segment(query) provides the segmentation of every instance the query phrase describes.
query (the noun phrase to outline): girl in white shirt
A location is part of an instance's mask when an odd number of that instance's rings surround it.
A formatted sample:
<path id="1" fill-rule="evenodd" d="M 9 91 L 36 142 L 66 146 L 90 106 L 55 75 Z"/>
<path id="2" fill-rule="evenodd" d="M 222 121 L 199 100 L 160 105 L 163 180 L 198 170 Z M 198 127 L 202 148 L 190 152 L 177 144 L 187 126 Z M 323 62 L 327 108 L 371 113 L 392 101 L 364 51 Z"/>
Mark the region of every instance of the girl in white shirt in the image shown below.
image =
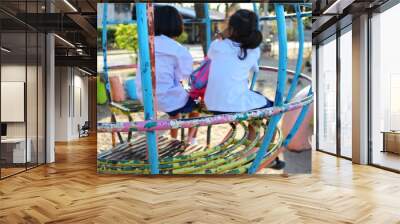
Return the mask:
<path id="1" fill-rule="evenodd" d="M 157 109 L 168 114 L 171 119 L 178 119 L 181 113 L 189 113 L 189 117 L 197 117 L 198 113 L 193 112 L 196 102 L 190 98 L 188 93 L 182 86 L 181 81 L 188 79 L 193 69 L 193 60 L 191 55 L 187 49 L 176 41 L 174 39 L 181 35 L 183 31 L 183 20 L 177 9 L 171 6 L 157 6 L 154 10 L 154 16 L 155 36 L 154 40 L 155 56 L 155 60 Z M 139 98 L 142 102 L 142 92 L 140 74 L 138 74 L 136 80 L 136 91 Z M 172 129 L 170 133 L 172 138 L 177 138 L 177 129 Z M 191 138 L 188 143 L 194 143 L 195 139 Z M 140 67 L 136 70 L 140 73 Z M 196 132 L 193 130 L 188 133 Z"/>
<path id="2" fill-rule="evenodd" d="M 248 81 L 250 72 L 258 72 L 258 60 L 260 56 L 260 50 L 258 47 L 262 40 L 262 34 L 257 28 L 257 17 L 254 12 L 242 9 L 236 12 L 230 17 L 227 32 L 227 38 L 213 41 L 208 52 L 208 56 L 211 60 L 210 70 L 207 87 L 205 94 L 205 103 L 208 110 L 218 114 L 233 112 L 243 112 L 255 109 L 269 107 L 273 106 L 273 102 L 262 95 L 249 89 Z M 249 125 L 249 139 L 254 139 L 255 135 L 254 128 Z"/>

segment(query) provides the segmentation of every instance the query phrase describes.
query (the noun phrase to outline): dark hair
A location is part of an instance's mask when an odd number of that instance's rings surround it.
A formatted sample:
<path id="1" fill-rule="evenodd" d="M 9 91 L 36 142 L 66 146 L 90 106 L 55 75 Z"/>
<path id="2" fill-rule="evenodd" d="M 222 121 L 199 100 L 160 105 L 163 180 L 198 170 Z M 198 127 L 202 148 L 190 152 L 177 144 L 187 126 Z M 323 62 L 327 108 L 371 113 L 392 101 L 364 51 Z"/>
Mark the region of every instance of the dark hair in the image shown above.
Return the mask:
<path id="1" fill-rule="evenodd" d="M 247 55 L 247 49 L 253 49 L 259 46 L 262 41 L 262 33 L 258 30 L 257 23 L 257 15 L 253 12 L 249 10 L 241 9 L 237 11 L 230 17 L 229 22 L 230 37 L 228 38 L 234 41 L 240 43 L 240 47 L 241 51 L 238 56 L 240 60 L 244 60 Z"/>
<path id="2" fill-rule="evenodd" d="M 160 6 L 154 7 L 154 24 L 155 34 L 156 36 L 163 35 L 167 36 L 171 38 L 180 36 L 182 34 L 183 30 L 183 22 L 182 17 L 176 8 L 167 5 L 165 6 Z"/>

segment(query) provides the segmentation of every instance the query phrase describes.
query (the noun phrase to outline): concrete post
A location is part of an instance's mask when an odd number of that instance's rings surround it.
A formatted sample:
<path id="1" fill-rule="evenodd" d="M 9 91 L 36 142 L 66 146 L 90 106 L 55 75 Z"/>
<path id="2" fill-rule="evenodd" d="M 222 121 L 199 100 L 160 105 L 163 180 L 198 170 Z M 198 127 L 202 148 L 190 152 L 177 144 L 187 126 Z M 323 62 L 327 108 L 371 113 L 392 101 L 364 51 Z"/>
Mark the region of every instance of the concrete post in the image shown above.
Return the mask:
<path id="1" fill-rule="evenodd" d="M 352 71 L 353 75 L 352 84 L 352 93 L 353 97 L 352 104 L 352 161 L 358 164 L 368 164 L 368 88 L 368 15 L 363 15 L 353 20 L 352 29 Z"/>

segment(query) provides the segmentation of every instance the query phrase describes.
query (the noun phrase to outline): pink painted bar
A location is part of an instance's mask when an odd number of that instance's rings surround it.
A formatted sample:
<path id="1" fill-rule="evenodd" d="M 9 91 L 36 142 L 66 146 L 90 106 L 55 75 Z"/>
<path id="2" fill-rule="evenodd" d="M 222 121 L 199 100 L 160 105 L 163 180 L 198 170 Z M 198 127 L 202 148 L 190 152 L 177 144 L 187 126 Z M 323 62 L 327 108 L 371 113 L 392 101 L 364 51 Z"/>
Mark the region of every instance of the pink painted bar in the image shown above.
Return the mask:
<path id="1" fill-rule="evenodd" d="M 204 126 L 228 123 L 252 119 L 259 118 L 270 117 L 270 116 L 298 109 L 313 102 L 313 95 L 312 95 L 299 101 L 289 103 L 284 105 L 280 107 L 273 107 L 261 109 L 254 110 L 246 112 L 234 113 L 220 115 L 210 116 L 188 119 L 162 120 L 154 120 L 131 122 L 103 123 L 98 123 L 97 128 L 97 132 L 117 132 L 140 131 L 156 131 L 173 129 L 182 128 L 186 128 Z"/>

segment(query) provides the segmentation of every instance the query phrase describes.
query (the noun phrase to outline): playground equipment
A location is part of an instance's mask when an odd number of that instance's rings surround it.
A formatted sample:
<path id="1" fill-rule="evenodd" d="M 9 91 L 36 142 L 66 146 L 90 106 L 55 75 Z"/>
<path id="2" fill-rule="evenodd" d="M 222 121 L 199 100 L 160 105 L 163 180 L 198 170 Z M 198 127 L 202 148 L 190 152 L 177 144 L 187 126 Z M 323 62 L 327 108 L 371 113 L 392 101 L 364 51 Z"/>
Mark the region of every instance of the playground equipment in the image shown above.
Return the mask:
<path id="1" fill-rule="evenodd" d="M 107 57 L 107 26 L 113 23 L 107 19 L 108 11 L 108 4 L 104 2 L 104 11 L 102 19 L 102 24 L 103 28 L 102 33 L 102 39 L 103 61 L 103 70 L 102 79 L 104 83 L 99 83 L 101 79 L 99 79 L 97 84 L 98 88 L 98 94 L 97 98 L 101 100 L 100 104 L 107 103 L 111 112 L 111 122 L 116 122 L 116 114 L 122 114 L 127 116 L 129 121 L 134 121 L 130 113 L 137 112 L 143 110 L 143 106 L 141 104 L 138 100 L 124 100 L 125 97 L 121 97 L 123 89 L 121 86 L 118 90 L 114 90 L 114 94 L 112 94 L 111 87 L 111 80 L 109 76 L 109 69 Z M 119 144 L 130 141 L 132 137 L 132 132 L 129 131 L 127 140 L 125 142 L 120 132 L 112 133 L 112 137 L 113 147 L 116 143 L 115 138 L 115 134 L 117 134 L 119 140 Z M 114 77 L 119 79 L 113 81 L 116 85 L 120 84 L 119 77 Z M 128 95 L 135 95 L 130 92 L 128 92 Z M 121 99 L 116 101 L 112 99 Z"/>
<path id="2" fill-rule="evenodd" d="M 259 71 L 273 71 L 278 73 L 274 107 L 243 112 L 187 119 L 165 120 L 159 120 L 155 119 L 154 102 L 154 91 L 155 87 L 152 82 L 154 78 L 154 49 L 152 41 L 153 20 L 151 3 L 135 3 L 137 19 L 141 74 L 145 117 L 144 121 L 98 123 L 98 132 L 121 132 L 146 131 L 146 137 L 130 139 L 125 143 L 117 145 L 110 151 L 98 155 L 98 171 L 105 173 L 158 174 L 200 174 L 223 173 L 233 174 L 244 173 L 252 174 L 271 163 L 291 140 L 296 133 L 307 113 L 308 106 L 313 100 L 313 93 L 310 87 L 306 97 L 292 102 L 292 99 L 300 78 L 310 82 L 309 78 L 301 73 L 304 43 L 304 30 L 301 18 L 312 14 L 301 12 L 301 4 L 294 4 L 296 13 L 285 15 L 283 4 L 275 4 L 276 16 L 260 17 L 259 20 L 276 20 L 278 30 L 279 52 L 279 68 L 261 66 Z M 213 147 L 190 146 L 186 148 L 182 146 L 182 142 L 161 136 L 157 137 L 156 131 L 214 125 L 230 123 L 231 129 L 220 144 Z M 294 16 L 298 21 L 299 48 L 296 71 L 287 71 L 287 44 L 285 19 Z M 301 109 L 296 121 L 287 136 L 283 136 L 277 125 L 284 112 Z M 204 4 L 206 18 L 187 21 L 186 22 L 205 23 L 207 31 L 207 47 L 211 41 L 211 21 L 208 15 L 208 4 Z M 248 127 L 245 121 L 255 123 L 256 129 L 256 138 L 252 141 L 247 141 Z M 284 96 L 287 74 L 292 75 L 293 79 L 286 98 Z M 241 137 L 236 138 L 238 128 L 242 128 L 245 132 Z M 252 89 L 257 78 L 256 73 L 252 78 Z M 107 22 L 103 17 L 103 31 Z M 109 84 L 106 83 L 106 88 L 109 94 Z M 103 11 L 107 12 L 106 3 Z M 309 8 L 310 4 L 302 4 Z M 106 54 L 104 58 L 106 67 Z M 262 120 L 267 117 L 267 121 Z M 105 75 L 107 71 L 105 66 Z"/>

